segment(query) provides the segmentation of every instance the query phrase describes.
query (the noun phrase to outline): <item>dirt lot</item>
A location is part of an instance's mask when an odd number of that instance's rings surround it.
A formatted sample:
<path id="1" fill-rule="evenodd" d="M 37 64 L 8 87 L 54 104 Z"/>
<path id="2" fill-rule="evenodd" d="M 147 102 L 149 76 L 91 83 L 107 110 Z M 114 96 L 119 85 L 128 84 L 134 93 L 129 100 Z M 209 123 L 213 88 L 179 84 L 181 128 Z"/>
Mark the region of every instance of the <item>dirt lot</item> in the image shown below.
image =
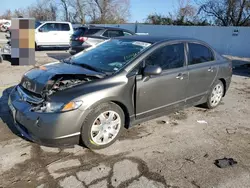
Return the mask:
<path id="1" fill-rule="evenodd" d="M 217 109 L 211 110 L 195 107 L 178 112 L 144 123 L 125 131 L 119 140 L 109 148 L 97 151 L 91 151 L 78 145 L 68 148 L 51 148 L 42 146 L 26 141 L 18 136 L 18 132 L 14 128 L 7 104 L 8 95 L 12 86 L 18 83 L 23 73 L 32 67 L 11 67 L 7 61 L 0 65 L 0 187 L 17 187 L 22 188 L 37 187 L 41 188 L 52 187 L 129 187 L 141 187 L 145 188 L 160 187 L 185 187 L 189 188 L 210 187 L 250 187 L 250 86 L 250 76 L 248 68 L 237 68 L 233 77 L 231 86 L 221 105 Z M 55 51 L 41 51 L 36 53 L 36 60 L 38 64 L 54 61 L 69 55 L 66 51 Z M 221 169 L 214 165 L 215 160 L 224 157 L 232 157 L 238 162 L 235 166 Z M 249 59 L 233 58 L 237 65 Z M 199 123 L 200 120 L 205 120 Z"/>

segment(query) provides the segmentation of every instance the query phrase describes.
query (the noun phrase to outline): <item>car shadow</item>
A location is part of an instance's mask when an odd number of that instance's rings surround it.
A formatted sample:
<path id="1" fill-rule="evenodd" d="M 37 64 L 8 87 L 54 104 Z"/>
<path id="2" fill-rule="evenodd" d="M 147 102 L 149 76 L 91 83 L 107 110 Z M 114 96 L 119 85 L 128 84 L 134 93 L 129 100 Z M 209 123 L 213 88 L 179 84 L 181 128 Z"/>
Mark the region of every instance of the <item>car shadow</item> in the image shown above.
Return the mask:
<path id="1" fill-rule="evenodd" d="M 233 73 L 234 75 L 243 76 L 250 77 L 250 62 L 248 61 L 236 60 L 232 60 L 233 69 Z"/>
<path id="2" fill-rule="evenodd" d="M 11 131 L 11 132 L 17 136 L 22 138 L 23 139 L 24 139 L 21 135 L 20 133 L 15 126 L 14 121 L 14 120 L 10 111 L 10 109 L 8 105 L 8 98 L 10 94 L 10 93 L 14 87 L 15 86 L 10 86 L 12 87 L 7 88 L 2 92 L 2 96 L 0 98 L 0 119 L 4 122 L 2 123 L 6 124 Z"/>
<path id="3" fill-rule="evenodd" d="M 47 53 L 47 56 L 54 59 L 59 60 L 65 59 L 71 56 L 69 53 Z"/>
<path id="4" fill-rule="evenodd" d="M 37 50 L 39 51 L 66 51 L 70 48 L 68 47 L 42 47 Z"/>

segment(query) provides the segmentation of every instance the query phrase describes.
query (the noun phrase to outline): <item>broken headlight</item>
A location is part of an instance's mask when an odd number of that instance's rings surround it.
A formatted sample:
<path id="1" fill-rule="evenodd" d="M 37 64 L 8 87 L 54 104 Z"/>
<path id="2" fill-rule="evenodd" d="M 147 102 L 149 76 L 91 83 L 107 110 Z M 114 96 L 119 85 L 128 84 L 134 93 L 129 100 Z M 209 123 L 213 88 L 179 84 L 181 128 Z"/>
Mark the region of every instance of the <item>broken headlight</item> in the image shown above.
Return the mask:
<path id="1" fill-rule="evenodd" d="M 43 105 L 32 108 L 32 111 L 45 113 L 49 113 L 64 112 L 73 110 L 77 109 L 82 105 L 82 101 L 72 101 L 66 104 L 64 103 L 50 102 L 45 102 Z"/>

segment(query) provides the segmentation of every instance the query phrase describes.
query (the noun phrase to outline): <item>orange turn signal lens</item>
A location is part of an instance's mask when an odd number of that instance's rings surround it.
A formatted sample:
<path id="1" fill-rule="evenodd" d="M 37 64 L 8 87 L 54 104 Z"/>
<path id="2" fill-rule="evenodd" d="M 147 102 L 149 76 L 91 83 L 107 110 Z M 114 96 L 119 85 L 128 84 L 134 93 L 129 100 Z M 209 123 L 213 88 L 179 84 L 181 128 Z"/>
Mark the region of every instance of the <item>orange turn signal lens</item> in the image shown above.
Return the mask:
<path id="1" fill-rule="evenodd" d="M 63 107 L 64 108 L 60 111 L 68 111 L 73 110 L 78 108 L 82 105 L 82 101 L 72 101 L 68 103 Z"/>
<path id="2" fill-rule="evenodd" d="M 39 69 L 42 70 L 46 70 L 48 69 L 44 66 L 40 66 Z"/>

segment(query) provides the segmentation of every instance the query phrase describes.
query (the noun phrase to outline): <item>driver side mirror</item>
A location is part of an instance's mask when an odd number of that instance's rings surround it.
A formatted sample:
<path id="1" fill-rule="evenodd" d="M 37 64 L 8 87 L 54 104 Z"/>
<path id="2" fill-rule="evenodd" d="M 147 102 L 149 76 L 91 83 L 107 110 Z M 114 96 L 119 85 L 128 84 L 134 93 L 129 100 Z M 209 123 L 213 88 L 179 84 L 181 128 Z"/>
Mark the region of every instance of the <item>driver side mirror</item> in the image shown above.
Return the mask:
<path id="1" fill-rule="evenodd" d="M 44 29 L 43 28 L 39 28 L 38 31 L 40 32 L 44 32 Z"/>
<path id="2" fill-rule="evenodd" d="M 145 76 L 160 75 L 162 72 L 162 68 L 160 66 L 154 65 L 149 65 L 145 67 L 143 71 L 143 75 Z"/>

